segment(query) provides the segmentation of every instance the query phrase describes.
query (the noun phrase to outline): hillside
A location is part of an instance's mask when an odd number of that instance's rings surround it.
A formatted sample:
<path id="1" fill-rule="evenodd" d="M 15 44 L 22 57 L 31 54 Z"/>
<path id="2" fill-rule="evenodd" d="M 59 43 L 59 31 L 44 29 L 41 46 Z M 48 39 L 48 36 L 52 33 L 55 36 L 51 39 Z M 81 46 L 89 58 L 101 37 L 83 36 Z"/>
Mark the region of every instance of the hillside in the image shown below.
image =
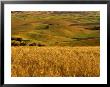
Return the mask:
<path id="1" fill-rule="evenodd" d="M 62 12 L 64 11 L 60 12 L 56 11 L 57 12 L 51 11 L 53 12 L 49 11 L 45 12 L 46 11 L 40 12 L 42 11 L 37 12 L 23 11 L 12 11 L 11 21 L 12 29 L 12 44 L 13 46 L 20 45 L 26 46 L 30 44 L 32 45 L 47 46 L 99 46 L 100 44 L 100 16 L 99 12 Z"/>

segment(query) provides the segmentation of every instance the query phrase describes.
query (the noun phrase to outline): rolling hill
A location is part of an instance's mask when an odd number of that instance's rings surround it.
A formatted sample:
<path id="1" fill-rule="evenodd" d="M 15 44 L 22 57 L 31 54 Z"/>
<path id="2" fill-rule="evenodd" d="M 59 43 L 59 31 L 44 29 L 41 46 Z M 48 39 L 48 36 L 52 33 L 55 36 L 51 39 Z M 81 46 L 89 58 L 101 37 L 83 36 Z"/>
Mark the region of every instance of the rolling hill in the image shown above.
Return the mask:
<path id="1" fill-rule="evenodd" d="M 28 45 L 34 43 L 42 45 L 43 43 L 43 46 L 99 46 L 100 44 L 100 15 L 98 11 L 83 12 L 83 11 L 78 12 L 74 12 L 56 11 L 40 11 L 36 12 L 32 11 L 12 11 L 11 16 L 12 34 L 12 38 L 20 38 L 23 40 L 19 41 L 15 40 L 17 39 L 12 40 L 12 43 L 25 43 L 25 45 Z"/>

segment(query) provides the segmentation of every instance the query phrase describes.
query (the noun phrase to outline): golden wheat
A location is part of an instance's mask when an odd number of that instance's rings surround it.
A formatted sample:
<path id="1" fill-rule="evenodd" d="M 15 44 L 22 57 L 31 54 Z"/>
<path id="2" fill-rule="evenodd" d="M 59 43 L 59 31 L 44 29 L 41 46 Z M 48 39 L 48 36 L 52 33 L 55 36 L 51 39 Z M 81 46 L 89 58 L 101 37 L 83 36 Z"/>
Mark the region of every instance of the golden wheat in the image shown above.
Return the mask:
<path id="1" fill-rule="evenodd" d="M 11 74 L 13 77 L 35 77 L 33 76 L 40 77 L 45 77 L 49 76 L 54 77 L 52 76 L 59 77 L 74 77 L 72 76 L 79 77 L 95 77 L 100 76 L 100 51 L 99 47 L 37 47 L 33 46 L 31 47 L 25 46 L 23 47 L 12 47 L 12 50 L 11 71 L 12 69 Z"/>

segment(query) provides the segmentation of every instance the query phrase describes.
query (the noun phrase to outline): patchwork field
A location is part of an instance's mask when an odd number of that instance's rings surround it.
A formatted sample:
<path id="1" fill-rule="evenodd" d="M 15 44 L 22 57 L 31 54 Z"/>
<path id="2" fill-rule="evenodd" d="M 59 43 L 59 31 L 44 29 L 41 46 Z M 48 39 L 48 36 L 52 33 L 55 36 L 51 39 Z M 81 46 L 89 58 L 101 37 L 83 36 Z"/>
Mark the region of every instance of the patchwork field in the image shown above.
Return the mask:
<path id="1" fill-rule="evenodd" d="M 82 11 L 83 12 L 78 12 L 50 11 L 40 11 L 36 12 L 32 11 L 12 11 L 11 14 L 11 29 L 12 27 L 11 34 L 11 46 L 12 44 L 11 51 L 12 49 L 11 56 L 11 76 L 14 77 L 66 77 L 96 77 L 100 76 L 100 12 L 96 11 L 90 11 L 86 12 Z"/>
<path id="2" fill-rule="evenodd" d="M 12 10 L 12 45 L 18 45 L 22 46 L 27 45 L 27 46 L 34 43 L 35 46 L 38 46 L 38 44 L 46 46 L 99 46 L 100 42 L 100 16 L 99 12 L 47 12 L 49 11 L 45 12 L 15 12 L 17 11 L 13 12 Z M 17 38 L 22 40 L 16 40 Z"/>

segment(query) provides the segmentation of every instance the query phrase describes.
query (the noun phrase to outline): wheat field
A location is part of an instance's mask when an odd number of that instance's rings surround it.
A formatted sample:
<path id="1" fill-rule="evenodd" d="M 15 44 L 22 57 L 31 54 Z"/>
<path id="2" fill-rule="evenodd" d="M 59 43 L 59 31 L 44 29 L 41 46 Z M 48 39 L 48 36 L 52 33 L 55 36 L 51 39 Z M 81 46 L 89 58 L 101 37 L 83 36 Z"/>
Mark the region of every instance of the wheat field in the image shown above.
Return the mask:
<path id="1" fill-rule="evenodd" d="M 11 72 L 11 76 L 14 77 L 96 77 L 100 76 L 100 50 L 99 46 L 93 47 L 44 47 L 26 46 L 20 46 L 16 47 L 12 47 L 11 50 L 12 48 Z"/>

